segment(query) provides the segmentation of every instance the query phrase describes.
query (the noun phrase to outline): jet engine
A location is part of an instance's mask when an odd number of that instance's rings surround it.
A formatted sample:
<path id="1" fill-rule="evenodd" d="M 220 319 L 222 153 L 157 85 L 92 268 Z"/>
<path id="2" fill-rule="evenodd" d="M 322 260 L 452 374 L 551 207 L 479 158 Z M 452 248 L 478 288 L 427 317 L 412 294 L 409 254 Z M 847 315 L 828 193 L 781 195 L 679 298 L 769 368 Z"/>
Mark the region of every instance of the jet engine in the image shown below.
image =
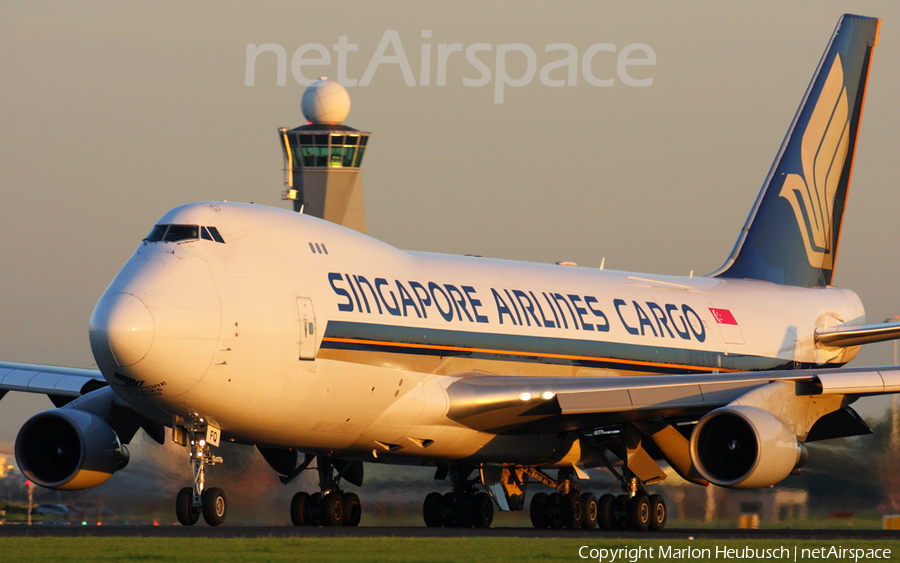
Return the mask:
<path id="1" fill-rule="evenodd" d="M 768 487 L 781 481 L 795 469 L 805 463 L 807 456 L 806 449 L 793 432 L 781 419 L 764 410 L 751 406 L 730 405 L 712 411 L 700 420 L 691 435 L 690 454 L 693 463 L 707 481 L 722 487 L 744 489 Z"/>
<path id="2" fill-rule="evenodd" d="M 129 460 L 129 453 L 115 432 L 105 420 L 89 412 L 68 408 L 57 408 L 37 414 L 26 422 L 18 434 L 15 446 L 15 456 L 21 470 L 33 483 L 47 488 L 63 490 L 80 490 L 94 487 L 103 483 L 116 471 L 125 467 Z"/>

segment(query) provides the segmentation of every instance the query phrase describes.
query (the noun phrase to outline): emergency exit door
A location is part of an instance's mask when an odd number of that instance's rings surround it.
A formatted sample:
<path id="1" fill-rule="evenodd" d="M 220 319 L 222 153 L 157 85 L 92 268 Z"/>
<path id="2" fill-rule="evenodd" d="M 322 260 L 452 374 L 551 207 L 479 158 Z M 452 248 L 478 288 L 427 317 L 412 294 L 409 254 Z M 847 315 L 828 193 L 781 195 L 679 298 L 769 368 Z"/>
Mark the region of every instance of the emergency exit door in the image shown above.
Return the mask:
<path id="1" fill-rule="evenodd" d="M 316 341 L 317 339 L 315 317 L 311 299 L 299 296 L 296 300 L 299 319 L 299 360 L 311 360 L 315 359 L 316 351 Z"/>

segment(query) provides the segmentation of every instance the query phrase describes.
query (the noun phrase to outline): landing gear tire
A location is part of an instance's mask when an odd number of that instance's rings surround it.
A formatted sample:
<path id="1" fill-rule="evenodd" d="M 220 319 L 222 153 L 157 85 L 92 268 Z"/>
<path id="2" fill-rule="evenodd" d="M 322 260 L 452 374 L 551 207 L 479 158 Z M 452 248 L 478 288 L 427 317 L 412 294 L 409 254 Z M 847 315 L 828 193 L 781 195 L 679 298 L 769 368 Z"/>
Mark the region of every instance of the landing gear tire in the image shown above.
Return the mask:
<path id="1" fill-rule="evenodd" d="M 546 504 L 547 519 L 550 528 L 559 529 L 563 527 L 560 511 L 561 511 L 562 499 L 562 495 L 558 492 L 553 492 L 548 497 L 548 501 Z"/>
<path id="2" fill-rule="evenodd" d="M 294 526 L 300 526 L 309 525 L 309 520 L 308 513 L 310 506 L 310 494 L 303 492 L 299 492 L 293 496 L 290 510 L 291 520 Z"/>
<path id="3" fill-rule="evenodd" d="M 548 494 L 543 492 L 538 492 L 532 498 L 530 506 L 530 518 L 532 523 L 535 528 L 546 528 L 550 525 L 547 516 L 546 506 L 548 502 Z"/>
<path id="4" fill-rule="evenodd" d="M 472 508 L 473 500 L 471 496 L 463 493 L 457 493 L 455 497 L 453 508 L 453 514 L 456 527 L 469 528 L 473 526 L 473 512 Z"/>
<path id="5" fill-rule="evenodd" d="M 612 507 L 611 515 L 612 525 L 614 530 L 619 530 L 623 531 L 628 529 L 627 505 L 629 499 L 628 495 L 623 494 L 615 497 Z"/>
<path id="6" fill-rule="evenodd" d="M 307 512 L 308 518 L 306 525 L 318 526 L 321 525 L 320 509 L 323 497 L 321 493 L 317 492 L 310 495 L 309 504 L 309 508 Z"/>
<path id="7" fill-rule="evenodd" d="M 614 522 L 613 513 L 616 496 L 607 493 L 601 496 L 597 502 L 597 512 L 598 516 L 597 523 L 601 530 L 610 531 L 614 529 Z"/>
<path id="8" fill-rule="evenodd" d="M 323 526 L 334 527 L 342 526 L 345 514 L 345 508 L 343 494 L 333 491 L 324 496 L 320 505 L 320 513 L 321 523 Z"/>
<path id="9" fill-rule="evenodd" d="M 472 511 L 472 522 L 475 528 L 487 528 L 491 526 L 494 515 L 494 504 L 489 494 L 483 492 L 479 492 L 474 495 L 470 504 Z"/>
<path id="10" fill-rule="evenodd" d="M 180 490 L 176 498 L 176 515 L 178 520 L 183 526 L 191 526 L 196 524 L 200 516 L 200 511 L 194 509 L 192 505 L 193 501 L 193 488 L 187 487 Z"/>
<path id="11" fill-rule="evenodd" d="M 581 501 L 583 506 L 584 516 L 581 524 L 583 529 L 592 529 L 597 527 L 598 523 L 598 505 L 596 496 L 591 493 L 583 493 L 581 496 Z"/>
<path id="12" fill-rule="evenodd" d="M 290 509 L 292 524 L 301 526 L 357 527 L 361 519 L 361 503 L 358 495 L 351 493 L 344 493 L 339 486 L 343 475 L 339 470 L 336 474 L 334 463 L 338 461 L 326 456 L 314 456 L 307 453 L 304 462 L 290 474 L 282 477 L 282 483 L 287 484 L 307 468 L 313 459 L 319 460 L 316 469 L 318 473 L 320 492 L 309 494 L 301 491 L 293 496 Z M 338 465 L 347 471 L 352 470 L 352 479 L 348 477 L 349 482 L 362 486 L 362 466 L 353 469 L 353 464 L 343 460 Z"/>
<path id="13" fill-rule="evenodd" d="M 629 499 L 626 507 L 628 526 L 635 531 L 644 532 L 648 531 L 651 519 L 651 509 L 648 497 L 644 494 L 640 493 Z"/>
<path id="14" fill-rule="evenodd" d="M 213 487 L 204 491 L 202 495 L 202 510 L 204 518 L 208 525 L 213 526 L 218 526 L 224 523 L 226 518 L 227 508 L 226 498 L 224 493 L 221 489 Z"/>
<path id="15" fill-rule="evenodd" d="M 358 527 L 361 520 L 361 502 L 358 496 L 354 493 L 346 493 L 344 496 L 344 517 L 343 526 L 348 527 Z"/>
<path id="16" fill-rule="evenodd" d="M 446 493 L 442 495 L 441 510 L 441 516 L 442 526 L 447 527 L 457 527 L 457 523 L 455 517 L 455 505 L 456 497 L 454 493 Z"/>
<path id="17" fill-rule="evenodd" d="M 572 529 L 580 528 L 582 524 L 584 515 L 584 508 L 581 497 L 578 493 L 569 493 L 561 497 L 559 509 L 561 523 L 565 528 Z"/>
<path id="18" fill-rule="evenodd" d="M 470 491 L 465 493 L 458 492 L 442 494 L 437 492 L 433 492 L 427 495 L 423 504 L 423 515 L 426 526 L 431 527 L 489 527 L 493 520 L 494 510 L 493 501 L 488 493 Z"/>
<path id="19" fill-rule="evenodd" d="M 667 518 L 667 508 L 664 499 L 659 495 L 654 494 L 649 496 L 650 515 L 649 528 L 652 531 L 660 531 L 664 529 Z"/>
<path id="20" fill-rule="evenodd" d="M 439 527 L 443 526 L 442 509 L 443 496 L 437 492 L 432 492 L 427 495 L 424 502 L 423 511 L 424 520 L 427 527 Z"/>

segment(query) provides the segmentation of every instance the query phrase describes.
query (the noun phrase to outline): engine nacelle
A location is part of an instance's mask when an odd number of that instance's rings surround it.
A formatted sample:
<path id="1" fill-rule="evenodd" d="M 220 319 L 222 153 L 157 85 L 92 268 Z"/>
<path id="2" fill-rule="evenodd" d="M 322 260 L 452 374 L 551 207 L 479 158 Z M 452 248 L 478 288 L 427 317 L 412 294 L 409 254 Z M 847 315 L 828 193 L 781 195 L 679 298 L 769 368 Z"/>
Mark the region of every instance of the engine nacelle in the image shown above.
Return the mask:
<path id="1" fill-rule="evenodd" d="M 720 408 L 710 412 L 700 420 L 691 435 L 690 453 L 693 464 L 708 481 L 718 486 L 743 489 L 768 487 L 781 481 L 806 461 L 806 449 L 793 432 L 782 420 L 768 412 L 755 407 L 734 405 Z"/>
<path id="2" fill-rule="evenodd" d="M 40 413 L 28 420 L 18 434 L 15 446 L 15 456 L 20 469 L 33 483 L 47 488 L 63 490 L 80 490 L 94 487 L 103 483 L 116 471 L 125 467 L 129 459 L 129 453 L 107 421 L 91 413 L 70 408 L 59 408 Z"/>

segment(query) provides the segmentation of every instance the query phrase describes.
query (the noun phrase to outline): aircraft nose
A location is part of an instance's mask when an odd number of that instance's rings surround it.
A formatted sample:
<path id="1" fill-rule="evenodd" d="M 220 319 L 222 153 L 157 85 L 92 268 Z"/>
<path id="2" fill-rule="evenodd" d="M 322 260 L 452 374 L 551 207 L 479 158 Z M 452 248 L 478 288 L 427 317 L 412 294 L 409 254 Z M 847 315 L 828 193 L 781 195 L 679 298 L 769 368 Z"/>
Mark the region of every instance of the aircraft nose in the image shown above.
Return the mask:
<path id="1" fill-rule="evenodd" d="M 98 303 L 91 318 L 90 337 L 93 350 L 103 356 L 109 355 L 113 365 L 123 367 L 134 365 L 143 359 L 150 349 L 154 336 L 154 323 L 150 311 L 142 301 L 128 293 L 115 293 L 103 297 Z"/>

